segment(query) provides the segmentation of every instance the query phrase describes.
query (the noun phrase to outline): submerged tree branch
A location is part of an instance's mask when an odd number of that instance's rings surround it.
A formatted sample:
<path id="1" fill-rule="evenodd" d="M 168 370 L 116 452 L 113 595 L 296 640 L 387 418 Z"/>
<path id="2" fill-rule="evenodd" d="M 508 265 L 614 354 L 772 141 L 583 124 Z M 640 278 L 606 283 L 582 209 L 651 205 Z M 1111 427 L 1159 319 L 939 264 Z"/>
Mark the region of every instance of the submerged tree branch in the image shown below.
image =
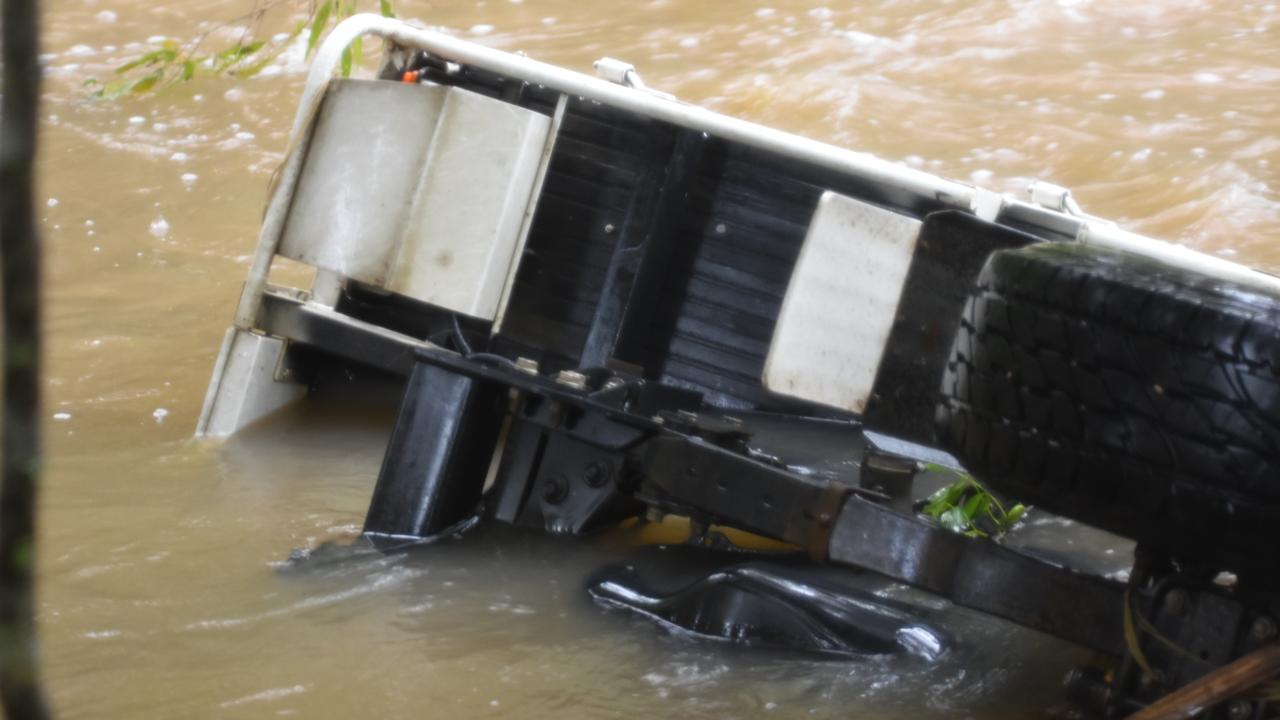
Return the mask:
<path id="1" fill-rule="evenodd" d="M 33 579 L 35 552 L 35 516 L 37 482 L 40 472 L 39 435 L 39 324 L 40 250 L 33 205 L 33 173 L 39 105 L 40 70 L 38 63 L 38 10 L 36 0 L 2 0 L 3 95 L 0 99 L 0 301 L 3 305 L 3 437 L 0 461 L 0 704 L 9 720 L 40 720 L 50 715 L 39 681 L 35 636 Z"/>

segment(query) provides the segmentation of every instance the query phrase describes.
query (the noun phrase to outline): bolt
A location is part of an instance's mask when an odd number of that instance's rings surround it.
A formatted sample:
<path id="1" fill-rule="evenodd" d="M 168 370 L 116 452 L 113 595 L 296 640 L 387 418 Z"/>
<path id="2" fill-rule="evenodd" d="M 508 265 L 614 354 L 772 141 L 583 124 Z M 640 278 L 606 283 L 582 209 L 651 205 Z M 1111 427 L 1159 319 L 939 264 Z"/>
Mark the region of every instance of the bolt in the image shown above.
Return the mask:
<path id="1" fill-rule="evenodd" d="M 1164 607 L 1167 612 L 1175 616 L 1181 616 L 1186 613 L 1190 605 L 1190 599 L 1188 595 L 1184 590 L 1178 589 L 1174 589 L 1167 594 L 1164 599 Z"/>
<path id="2" fill-rule="evenodd" d="M 1227 717 L 1231 720 L 1247 720 L 1253 716 L 1253 706 L 1251 702 L 1240 700 L 1234 700 L 1229 703 L 1227 709 Z"/>
<path id="3" fill-rule="evenodd" d="M 548 504 L 554 505 L 563 501 L 568 496 L 568 485 L 562 477 L 558 476 L 544 480 L 542 495 L 542 500 Z"/>
<path id="4" fill-rule="evenodd" d="M 518 357 L 515 363 L 516 369 L 527 374 L 536 375 L 539 373 L 539 363 L 535 360 L 525 357 Z"/>
<path id="5" fill-rule="evenodd" d="M 1260 616 L 1252 623 L 1250 631 L 1253 637 L 1259 640 L 1269 640 L 1276 636 L 1278 628 L 1276 622 L 1268 616 Z"/>
<path id="6" fill-rule="evenodd" d="M 602 389 L 607 390 L 612 390 L 625 385 L 625 381 L 617 377 L 611 377 L 603 384 Z"/>
<path id="7" fill-rule="evenodd" d="M 587 380 L 585 374 L 570 370 L 564 370 L 557 374 L 556 382 L 560 384 L 576 390 L 582 390 L 586 388 Z"/>
<path id="8" fill-rule="evenodd" d="M 589 487 L 598 488 L 606 484 L 609 478 L 609 468 L 603 462 L 595 461 L 588 464 L 584 469 L 583 478 L 585 482 Z"/>

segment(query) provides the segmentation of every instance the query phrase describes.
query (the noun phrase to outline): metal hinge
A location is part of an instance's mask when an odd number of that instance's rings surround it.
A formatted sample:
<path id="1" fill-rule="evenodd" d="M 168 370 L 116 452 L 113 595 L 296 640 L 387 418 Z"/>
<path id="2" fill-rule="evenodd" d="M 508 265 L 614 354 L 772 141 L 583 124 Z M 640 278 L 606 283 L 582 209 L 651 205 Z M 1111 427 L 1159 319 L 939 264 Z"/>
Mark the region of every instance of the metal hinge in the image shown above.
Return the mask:
<path id="1" fill-rule="evenodd" d="M 593 63 L 597 76 L 609 82 L 648 93 L 655 96 L 671 100 L 675 99 L 673 95 L 650 88 L 646 85 L 633 65 L 618 59 L 607 57 L 603 57 Z"/>
<path id="2" fill-rule="evenodd" d="M 1034 181 L 1028 187 L 1028 192 L 1033 203 L 1041 207 L 1074 216 L 1083 217 L 1084 213 L 1073 197 L 1069 189 L 1058 185 L 1042 181 Z"/>

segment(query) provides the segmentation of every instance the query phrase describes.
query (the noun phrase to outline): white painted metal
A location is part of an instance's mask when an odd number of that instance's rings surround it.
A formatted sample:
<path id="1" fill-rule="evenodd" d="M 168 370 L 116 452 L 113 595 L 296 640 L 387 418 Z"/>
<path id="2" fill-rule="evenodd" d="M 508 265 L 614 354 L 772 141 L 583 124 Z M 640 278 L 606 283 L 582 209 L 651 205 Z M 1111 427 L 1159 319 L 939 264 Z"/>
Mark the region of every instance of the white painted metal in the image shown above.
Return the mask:
<path id="1" fill-rule="evenodd" d="M 526 212 L 537 201 L 532 190 L 538 183 L 541 156 L 548 143 L 550 118 L 517 106 L 454 88 L 447 91 L 418 188 L 414 206 L 387 286 L 391 291 L 486 320 L 496 319 L 499 302 L 517 256 L 516 250 Z"/>
<path id="2" fill-rule="evenodd" d="M 541 114 L 457 88 L 363 80 L 344 80 L 333 82 L 320 111 L 283 232 L 278 254 L 434 305 L 492 320 L 507 281 L 551 122 Z"/>
<path id="3" fill-rule="evenodd" d="M 320 269 L 317 272 L 312 284 L 311 293 L 311 300 L 319 304 L 331 307 L 336 305 L 342 293 L 344 278 L 338 273 L 332 271 Z"/>
<path id="4" fill-rule="evenodd" d="M 793 272 L 772 339 L 763 374 L 763 387 L 773 392 L 859 413 L 866 407 L 892 326 L 921 225 L 921 221 L 828 191 L 819 201 Z"/>
<path id="5" fill-rule="evenodd" d="M 1171 265 L 1204 274 L 1248 288 L 1271 294 L 1280 293 L 1280 278 L 1213 256 L 1207 255 L 1183 246 L 1159 241 L 1121 229 L 1112 224 L 1086 222 L 1078 238 L 1083 243 L 1147 256 Z"/>
<path id="6" fill-rule="evenodd" d="M 1002 194 L 982 188 L 976 188 L 972 198 L 970 210 L 976 217 L 989 222 L 995 222 L 1005 207 L 1006 199 Z"/>
<path id="7" fill-rule="evenodd" d="M 278 254 L 370 284 L 385 285 L 407 223 L 414 191 L 431 143 L 430 128 L 437 122 L 443 103 L 443 88 L 364 80 L 338 80 L 332 83 L 320 110 L 283 231 Z"/>
<path id="8" fill-rule="evenodd" d="M 593 63 L 597 76 L 609 82 L 630 87 L 643 88 L 644 84 L 633 65 L 624 61 L 608 57 L 602 57 Z"/>
<path id="9" fill-rule="evenodd" d="M 1082 215 L 1080 208 L 1072 196 L 1070 190 L 1061 186 L 1043 181 L 1033 181 L 1027 190 L 1032 202 L 1042 207 L 1063 213 L 1075 215 Z"/>
<path id="10" fill-rule="evenodd" d="M 196 437 L 225 438 L 306 395 L 306 387 L 299 383 L 276 380 L 277 371 L 284 355 L 285 345 L 282 339 L 249 332 L 232 327 L 226 333 L 196 430 Z"/>

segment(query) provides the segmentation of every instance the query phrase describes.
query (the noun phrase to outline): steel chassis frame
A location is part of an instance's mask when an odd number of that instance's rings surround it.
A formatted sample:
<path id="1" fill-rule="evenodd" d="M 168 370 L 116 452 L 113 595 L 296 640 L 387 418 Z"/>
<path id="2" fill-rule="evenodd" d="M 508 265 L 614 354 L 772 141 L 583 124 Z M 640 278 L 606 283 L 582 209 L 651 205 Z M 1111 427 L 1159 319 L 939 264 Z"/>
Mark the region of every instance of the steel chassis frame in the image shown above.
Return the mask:
<path id="1" fill-rule="evenodd" d="M 703 406 L 700 394 L 647 381 L 618 370 L 538 375 L 535 367 L 469 359 L 447 351 L 424 349 L 415 352 L 414 366 L 366 518 L 366 535 L 399 540 L 433 537 L 467 518 L 482 504 L 487 518 L 561 534 L 586 534 L 618 520 L 654 511 L 692 517 L 696 527 L 722 525 L 747 530 L 806 549 L 816 561 L 869 569 L 977 609 L 1111 655 L 1122 656 L 1122 583 L 1071 569 L 993 542 L 959 535 L 916 516 L 909 500 L 912 477 L 925 472 L 922 461 L 863 435 L 860 424 L 815 418 L 734 416 Z M 786 443 L 771 443 L 768 427 L 782 421 L 793 438 L 826 433 L 831 444 L 862 451 L 838 476 L 799 472 L 786 459 Z M 485 477 L 496 446 L 500 455 L 490 470 L 491 488 L 485 493 Z"/>

